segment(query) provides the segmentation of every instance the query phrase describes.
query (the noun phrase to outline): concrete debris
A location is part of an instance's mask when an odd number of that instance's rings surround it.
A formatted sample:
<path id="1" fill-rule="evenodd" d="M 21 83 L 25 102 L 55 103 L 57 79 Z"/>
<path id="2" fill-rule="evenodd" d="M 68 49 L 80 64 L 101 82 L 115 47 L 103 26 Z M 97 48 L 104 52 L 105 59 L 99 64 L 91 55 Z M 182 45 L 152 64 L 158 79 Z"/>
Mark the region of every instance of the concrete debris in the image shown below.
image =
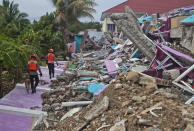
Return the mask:
<path id="1" fill-rule="evenodd" d="M 110 131 L 126 131 L 125 122 L 128 120 L 123 120 L 117 123 L 112 127 L 108 130 Z"/>
<path id="2" fill-rule="evenodd" d="M 137 124 L 145 126 L 150 126 L 154 124 L 149 120 L 143 119 L 139 119 L 137 123 Z"/>
<path id="3" fill-rule="evenodd" d="M 126 80 L 127 74 L 126 76 L 122 73 L 117 76 L 114 82 L 107 88 L 105 90 L 99 97 L 95 99 L 93 103 L 83 108 L 80 112 L 75 114 L 71 117 L 65 119 L 52 129 L 64 129 L 68 126 L 68 129 L 77 130 L 81 130 L 86 131 L 99 129 L 104 130 L 112 130 L 117 128 L 120 130 L 124 130 L 126 129 L 131 130 L 135 130 L 142 129 L 150 131 L 152 130 L 157 131 L 169 129 L 185 129 L 186 120 L 191 120 L 194 116 L 190 113 L 183 113 L 186 115 L 182 115 L 182 109 L 190 112 L 193 108 L 192 106 L 186 107 L 180 97 L 170 97 L 170 91 L 175 93 L 179 91 L 173 91 L 173 89 L 164 89 L 158 90 L 156 87 L 148 88 L 140 83 L 140 81 L 130 82 L 129 86 L 122 86 L 129 82 Z M 111 125 L 120 119 L 127 119 L 124 125 L 122 124 L 116 124 L 112 127 L 110 126 L 105 126 L 104 128 L 103 125 Z M 145 76 L 138 74 L 140 79 L 145 79 Z M 150 78 L 150 81 L 155 83 L 154 79 Z M 173 110 L 180 110 L 177 112 L 173 112 Z M 165 93 L 169 95 L 167 98 L 165 95 Z M 150 77 L 146 77 L 147 80 Z M 182 102 L 183 106 L 180 106 Z M 147 127 L 145 129 L 142 127 Z"/>
<path id="4" fill-rule="evenodd" d="M 134 14 L 134 13 L 130 8 L 126 7 L 126 15 L 120 15 L 114 14 L 111 16 L 111 20 L 117 25 L 117 27 L 123 31 L 123 33 L 127 35 L 127 36 L 144 55 L 150 60 L 154 59 L 155 53 L 153 50 L 152 45 L 144 36 L 141 29 L 139 24 L 137 23 L 137 19 Z M 143 44 L 144 46 L 141 45 Z"/>
<path id="5" fill-rule="evenodd" d="M 139 74 L 136 72 L 129 72 L 127 75 L 126 80 L 128 81 L 137 82 L 139 79 Z"/>
<path id="6" fill-rule="evenodd" d="M 182 26 L 181 30 L 177 24 L 180 31 L 189 27 L 189 32 L 176 36 L 176 32 L 174 29 L 172 32 L 173 39 L 169 40 L 168 38 L 170 31 L 162 32 L 164 27 L 169 24 L 162 19 L 147 21 L 139 24 L 140 20 L 136 18 L 135 13 L 128 7 L 126 7 L 126 13 L 122 14 L 116 14 L 114 13 L 109 15 L 112 21 L 121 32 L 105 32 L 102 40 L 96 41 L 92 38 L 87 38 L 87 33 L 85 33 L 81 46 L 80 52 L 74 53 L 72 59 L 64 69 L 63 73 L 57 76 L 57 80 L 51 80 L 52 84 L 50 86 L 52 91 L 42 94 L 43 104 L 42 110 L 48 112 L 48 117 L 35 127 L 35 130 L 51 130 L 84 131 L 124 131 L 128 130 L 133 131 L 150 131 L 183 130 L 188 131 L 193 129 L 194 116 L 192 103 L 193 95 L 188 89 L 192 90 L 194 81 L 193 77 L 193 73 L 191 69 L 187 70 L 193 63 L 193 53 L 188 49 L 189 45 L 193 46 L 191 41 L 193 38 L 192 34 L 193 30 L 193 25 Z M 174 84 L 174 79 L 180 78 L 181 75 L 181 79 L 178 84 Z M 183 77 L 181 74 L 186 74 Z"/>
<path id="7" fill-rule="evenodd" d="M 180 71 L 176 69 L 171 69 L 173 70 L 168 70 L 163 72 L 163 78 L 166 79 L 175 79 L 180 75 Z"/>
<path id="8" fill-rule="evenodd" d="M 74 108 L 72 109 L 63 116 L 60 120 L 61 121 L 67 118 L 67 117 L 71 117 L 72 116 L 76 113 L 80 111 L 81 109 L 79 106 L 78 108 Z"/>
<path id="9" fill-rule="evenodd" d="M 93 107 L 92 108 L 92 109 L 88 111 L 84 117 L 87 121 L 90 121 L 95 118 L 102 114 L 102 113 L 108 109 L 109 103 L 109 99 L 106 95 L 102 100 L 103 101 L 99 101 L 101 102 L 97 104 Z"/>
<path id="10" fill-rule="evenodd" d="M 183 130 L 185 131 L 193 131 L 194 129 L 194 123 L 188 123 L 186 129 Z"/>
<path id="11" fill-rule="evenodd" d="M 173 99 L 177 99 L 178 97 L 178 95 L 169 93 L 168 92 L 164 92 L 163 95 L 168 98 Z"/>
<path id="12" fill-rule="evenodd" d="M 140 84 L 148 87 L 155 87 L 156 89 L 157 86 L 156 79 L 152 78 L 154 77 L 149 77 L 146 76 L 142 77 L 141 77 L 139 81 Z"/>
<path id="13" fill-rule="evenodd" d="M 43 121 L 47 129 L 49 128 L 49 124 L 46 119 L 43 119 Z"/>

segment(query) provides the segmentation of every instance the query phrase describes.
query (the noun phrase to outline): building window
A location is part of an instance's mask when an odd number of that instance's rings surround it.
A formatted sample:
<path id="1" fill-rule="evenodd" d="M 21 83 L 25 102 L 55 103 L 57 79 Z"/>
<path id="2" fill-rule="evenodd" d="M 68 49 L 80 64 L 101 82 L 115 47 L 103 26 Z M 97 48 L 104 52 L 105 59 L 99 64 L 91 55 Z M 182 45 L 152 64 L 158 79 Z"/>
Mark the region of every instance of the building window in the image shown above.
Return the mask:
<path id="1" fill-rule="evenodd" d="M 115 31 L 115 25 L 113 24 L 108 24 L 108 31 L 113 32 Z"/>

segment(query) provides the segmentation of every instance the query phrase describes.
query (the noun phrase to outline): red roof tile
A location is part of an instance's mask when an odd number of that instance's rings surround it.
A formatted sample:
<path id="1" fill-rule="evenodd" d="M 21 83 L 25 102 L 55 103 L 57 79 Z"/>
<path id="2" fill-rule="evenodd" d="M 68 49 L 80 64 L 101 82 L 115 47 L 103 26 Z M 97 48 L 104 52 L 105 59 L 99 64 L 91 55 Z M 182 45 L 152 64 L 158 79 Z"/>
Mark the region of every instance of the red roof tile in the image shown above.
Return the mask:
<path id="1" fill-rule="evenodd" d="M 147 12 L 149 15 L 155 13 L 164 13 L 169 11 L 173 9 L 179 8 L 191 5 L 194 5 L 194 0 L 129 0 L 127 1 L 122 3 L 118 5 L 103 12 L 104 13 L 121 13 L 125 12 L 125 6 L 129 6 L 131 8 L 136 12 Z"/>

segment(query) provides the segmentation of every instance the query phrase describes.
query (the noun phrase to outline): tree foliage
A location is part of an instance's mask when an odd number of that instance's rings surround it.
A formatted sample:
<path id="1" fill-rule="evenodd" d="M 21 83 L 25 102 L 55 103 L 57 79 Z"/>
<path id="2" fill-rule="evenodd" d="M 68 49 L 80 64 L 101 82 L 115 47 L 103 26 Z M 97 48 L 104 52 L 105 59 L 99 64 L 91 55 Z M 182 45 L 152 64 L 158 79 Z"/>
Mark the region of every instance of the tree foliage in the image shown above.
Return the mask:
<path id="1" fill-rule="evenodd" d="M 55 21 L 58 25 L 58 30 L 60 30 L 64 35 L 64 30 L 68 28 L 67 26 L 74 24 L 74 26 L 78 27 L 77 26 L 77 24 L 81 24 L 81 21 L 80 23 L 79 18 L 81 18 L 85 17 L 93 19 L 94 18 L 92 14 L 96 12 L 96 11 L 93 7 L 97 5 L 95 1 L 93 0 L 52 0 L 53 3 L 56 8 L 56 17 Z"/>
<path id="2" fill-rule="evenodd" d="M 41 17 L 39 21 L 35 21 L 34 20 L 32 24 L 27 18 L 27 14 L 19 11 L 18 6 L 20 6 L 12 1 L 6 0 L 2 0 L 2 3 L 0 3 L 0 59 L 3 60 L 3 67 L 14 79 L 18 78 L 18 72 L 22 72 L 26 70 L 26 64 L 29 59 L 29 57 L 32 53 L 36 53 L 39 57 L 43 57 L 47 54 L 49 49 L 52 48 L 55 50 L 56 55 L 61 55 L 65 57 L 65 44 L 67 44 L 65 36 L 65 29 L 69 29 L 75 33 L 77 33 L 82 30 L 90 28 L 94 28 L 100 30 L 102 24 L 95 22 L 85 23 L 81 23 L 78 18 L 85 17 L 93 18 L 92 13 L 96 11 L 92 8 L 97 4 L 92 0 L 52 0 L 57 9 L 56 8 L 56 12 L 51 13 L 47 13 Z"/>
<path id="3" fill-rule="evenodd" d="M 4 70 L 7 70 L 14 79 L 18 78 L 18 71 L 22 72 L 22 71 L 26 70 L 26 64 L 29 57 L 34 51 L 38 52 L 38 50 L 34 47 L 30 45 L 22 44 L 18 42 L 18 38 L 26 27 L 29 26 L 30 22 L 29 21 L 26 17 L 27 17 L 27 13 L 21 13 L 18 8 L 18 4 L 15 4 L 12 0 L 12 2 L 7 1 L 9 0 L 3 0 L 1 5 L 0 6 L 0 60 L 4 61 L 3 62 L 2 65 Z"/>
<path id="4" fill-rule="evenodd" d="M 31 23 L 30 22 L 27 18 L 28 15 L 25 13 L 19 11 L 18 7 L 19 5 L 14 3 L 14 1 L 10 2 L 9 0 L 3 0 L 2 3 L 2 5 L 0 5 L 0 31 L 5 33 L 8 36 L 15 38 L 17 38 L 17 36 L 20 32 L 22 30 L 27 26 Z"/>
<path id="5" fill-rule="evenodd" d="M 48 14 L 47 12 L 47 14 L 41 17 L 39 21 L 34 21 L 32 25 L 25 29 L 21 36 L 19 38 L 19 42 L 23 44 L 31 45 L 40 49 L 42 53 L 41 55 L 43 56 L 47 54 L 49 49 L 52 48 L 56 51 L 56 53 L 61 50 L 64 49 L 64 45 L 62 33 L 56 30 L 56 27 L 54 23 L 55 19 L 55 13 L 52 13 Z"/>
<path id="6" fill-rule="evenodd" d="M 68 25 L 68 29 L 72 32 L 76 34 L 80 31 L 83 31 L 87 29 L 96 29 L 97 31 L 101 31 L 102 25 L 100 22 L 86 22 L 84 23 L 78 23 L 70 24 Z"/>

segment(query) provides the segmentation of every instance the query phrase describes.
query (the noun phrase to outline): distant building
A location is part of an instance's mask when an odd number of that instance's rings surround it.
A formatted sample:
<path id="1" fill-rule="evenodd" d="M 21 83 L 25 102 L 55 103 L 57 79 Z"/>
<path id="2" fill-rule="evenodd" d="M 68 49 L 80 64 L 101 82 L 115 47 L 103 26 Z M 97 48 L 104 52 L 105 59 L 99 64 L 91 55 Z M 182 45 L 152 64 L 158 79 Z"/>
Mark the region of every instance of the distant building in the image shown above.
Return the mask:
<path id="1" fill-rule="evenodd" d="M 114 23 L 107 17 L 113 13 L 115 13 L 120 14 L 125 13 L 125 7 L 128 6 L 133 9 L 133 10 L 136 14 L 137 17 L 140 17 L 145 14 L 150 15 L 156 13 L 161 13 L 159 14 L 165 13 L 173 9 L 179 8 L 192 5 L 194 4 L 194 0 L 128 0 L 124 2 L 107 10 L 102 13 L 101 17 L 101 21 L 104 21 L 102 28 L 103 33 L 104 32 L 108 32 L 108 31 L 112 32 L 114 31 L 118 31 L 116 25 L 115 27 Z"/>

